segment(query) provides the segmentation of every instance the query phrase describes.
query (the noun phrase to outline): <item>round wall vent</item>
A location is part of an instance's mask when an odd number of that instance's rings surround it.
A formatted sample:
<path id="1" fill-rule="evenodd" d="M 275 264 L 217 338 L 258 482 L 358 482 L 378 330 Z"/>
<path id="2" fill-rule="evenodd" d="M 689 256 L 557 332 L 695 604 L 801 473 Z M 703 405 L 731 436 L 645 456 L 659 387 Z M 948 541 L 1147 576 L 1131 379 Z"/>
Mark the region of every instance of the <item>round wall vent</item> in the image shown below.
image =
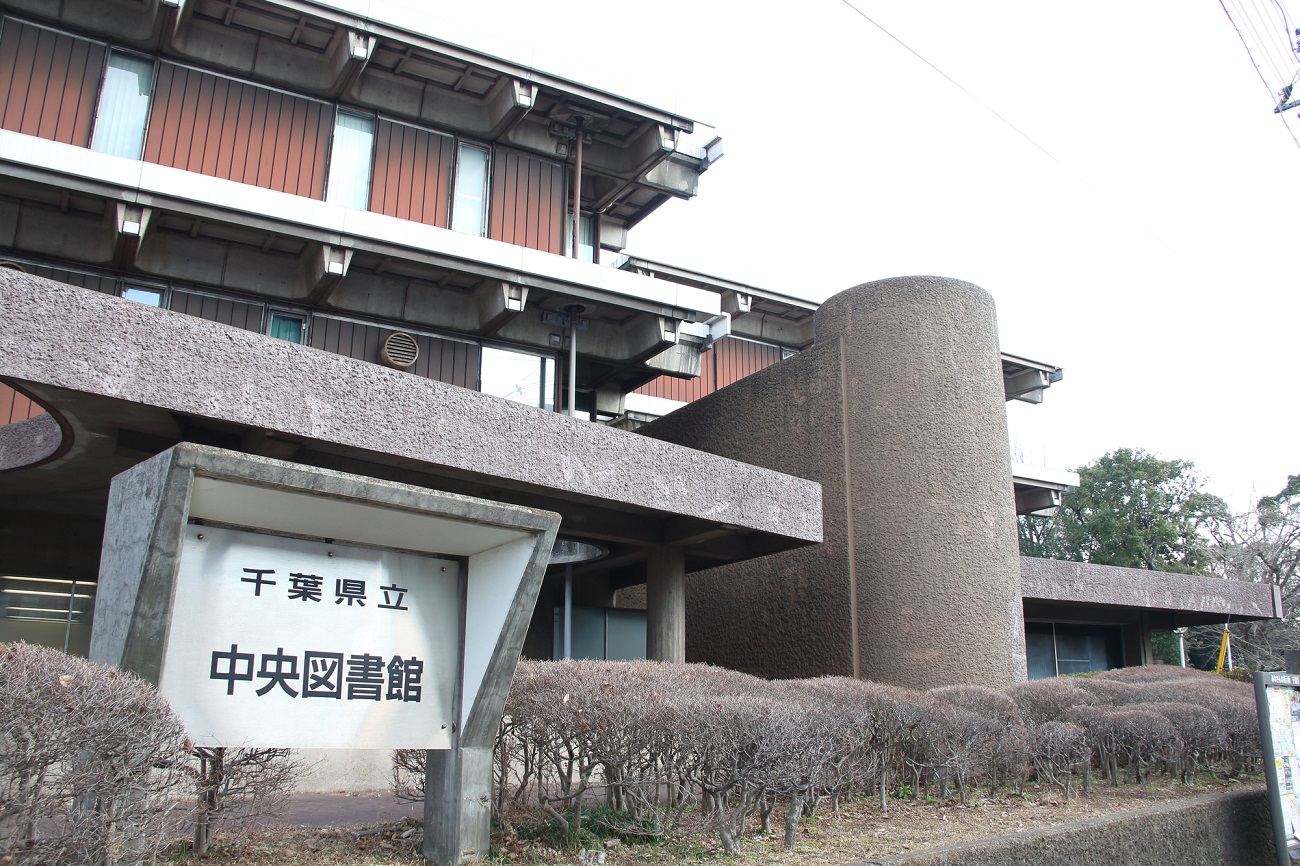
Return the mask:
<path id="1" fill-rule="evenodd" d="M 419 355 L 418 345 L 412 335 L 402 332 L 396 332 L 388 336 L 381 349 L 381 357 L 384 364 L 395 369 L 404 370 L 410 367 L 417 359 Z"/>

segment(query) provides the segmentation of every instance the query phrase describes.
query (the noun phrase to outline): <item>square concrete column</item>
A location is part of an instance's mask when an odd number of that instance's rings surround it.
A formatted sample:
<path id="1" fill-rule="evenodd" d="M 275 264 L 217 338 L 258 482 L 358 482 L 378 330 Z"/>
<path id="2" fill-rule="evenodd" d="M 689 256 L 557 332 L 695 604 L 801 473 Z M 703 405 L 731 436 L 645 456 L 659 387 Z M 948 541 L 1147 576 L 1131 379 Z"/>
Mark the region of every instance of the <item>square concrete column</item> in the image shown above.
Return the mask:
<path id="1" fill-rule="evenodd" d="M 685 563 L 684 550 L 679 547 L 661 545 L 650 548 L 647 559 L 647 658 L 651 660 L 681 663 L 685 662 Z"/>
<path id="2" fill-rule="evenodd" d="M 449 866 L 482 860 L 487 857 L 490 840 L 493 748 L 489 746 L 468 747 L 462 746 L 448 750 L 428 750 L 426 754 L 424 857 L 435 866 Z"/>

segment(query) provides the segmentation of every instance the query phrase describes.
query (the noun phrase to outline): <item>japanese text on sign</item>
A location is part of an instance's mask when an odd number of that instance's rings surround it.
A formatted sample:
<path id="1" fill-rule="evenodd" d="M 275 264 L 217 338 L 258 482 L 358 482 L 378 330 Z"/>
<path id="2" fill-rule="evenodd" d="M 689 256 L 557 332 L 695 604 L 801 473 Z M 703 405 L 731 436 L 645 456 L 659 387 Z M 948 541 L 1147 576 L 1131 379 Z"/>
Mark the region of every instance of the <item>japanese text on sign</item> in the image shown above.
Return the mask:
<path id="1" fill-rule="evenodd" d="M 172 621 L 160 684 L 168 698 L 195 731 L 194 742 L 207 746 L 247 742 L 269 747 L 333 747 L 346 732 L 348 745 L 375 748 L 446 748 L 455 725 L 455 686 L 460 660 L 459 563 L 431 556 L 264 534 L 216 526 L 190 526 L 185 529 Z M 204 731 L 222 731 L 225 742 L 206 741 Z"/>

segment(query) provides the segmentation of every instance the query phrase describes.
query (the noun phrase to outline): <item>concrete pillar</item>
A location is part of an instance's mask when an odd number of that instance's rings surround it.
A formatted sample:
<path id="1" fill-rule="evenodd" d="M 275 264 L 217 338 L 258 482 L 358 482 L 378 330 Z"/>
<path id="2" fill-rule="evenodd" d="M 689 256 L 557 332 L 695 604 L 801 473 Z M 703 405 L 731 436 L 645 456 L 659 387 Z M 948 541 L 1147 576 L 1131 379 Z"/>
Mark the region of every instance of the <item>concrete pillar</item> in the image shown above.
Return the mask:
<path id="1" fill-rule="evenodd" d="M 639 428 L 639 433 L 818 481 L 822 486 L 825 543 L 691 574 L 691 659 L 770 677 L 795 678 L 836 674 L 920 688 L 962 683 L 1002 686 L 1026 677 L 1018 546 L 1000 350 L 992 297 L 973 284 L 936 277 L 903 277 L 859 285 L 830 298 L 816 312 L 814 346 Z"/>
<path id="2" fill-rule="evenodd" d="M 907 277 L 865 284 L 831 297 L 815 314 L 816 344 L 838 344 L 844 473 L 847 492 L 846 536 L 856 600 L 857 651 L 861 674 L 871 679 L 922 686 L 971 682 L 997 687 L 1026 677 L 1018 550 L 1000 351 L 993 300 L 987 292 L 967 282 L 931 277 Z"/>
<path id="3" fill-rule="evenodd" d="M 681 663 L 685 661 L 685 567 L 684 550 L 679 547 L 660 545 L 649 549 L 647 560 L 647 657 L 652 660 Z"/>
<path id="4" fill-rule="evenodd" d="M 491 791 L 493 751 L 491 747 L 460 747 L 444 750 L 431 750 L 426 752 L 423 854 L 427 860 L 439 866 L 451 866 L 486 859 L 490 843 Z"/>

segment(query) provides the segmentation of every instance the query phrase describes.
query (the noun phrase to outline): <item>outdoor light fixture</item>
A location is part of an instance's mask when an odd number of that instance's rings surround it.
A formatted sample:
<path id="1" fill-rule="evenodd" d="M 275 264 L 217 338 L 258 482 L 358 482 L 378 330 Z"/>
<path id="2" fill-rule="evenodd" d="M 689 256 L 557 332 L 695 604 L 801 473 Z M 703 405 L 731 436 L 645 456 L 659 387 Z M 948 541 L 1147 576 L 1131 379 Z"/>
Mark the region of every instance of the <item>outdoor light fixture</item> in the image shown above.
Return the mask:
<path id="1" fill-rule="evenodd" d="M 574 539 L 557 537 L 552 547 L 548 565 L 573 564 L 597 560 L 609 554 L 607 549 L 594 543 Z"/>

